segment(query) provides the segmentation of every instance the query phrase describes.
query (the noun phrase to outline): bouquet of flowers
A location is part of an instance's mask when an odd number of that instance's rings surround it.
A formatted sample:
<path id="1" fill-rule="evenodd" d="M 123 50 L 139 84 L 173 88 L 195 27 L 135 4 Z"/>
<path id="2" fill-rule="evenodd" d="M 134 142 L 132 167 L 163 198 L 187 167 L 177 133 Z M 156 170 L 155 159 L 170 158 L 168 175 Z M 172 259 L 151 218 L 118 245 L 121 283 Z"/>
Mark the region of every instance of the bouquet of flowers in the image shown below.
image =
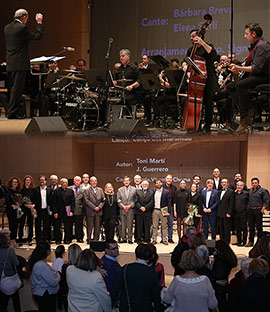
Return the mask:
<path id="1" fill-rule="evenodd" d="M 193 218 L 195 215 L 196 217 L 198 213 L 198 209 L 197 205 L 192 204 L 188 204 L 187 207 L 188 216 L 186 217 L 185 222 L 188 225 L 192 225 L 194 224 L 194 220 Z"/>
<path id="2" fill-rule="evenodd" d="M 17 217 L 18 219 L 22 217 L 24 213 L 21 208 L 20 208 L 23 203 L 23 198 L 22 194 L 14 193 L 12 196 L 13 201 L 16 207 L 16 208 L 13 209 L 17 209 Z"/>
<path id="3" fill-rule="evenodd" d="M 32 203 L 29 197 L 28 196 L 25 196 L 22 198 L 23 204 L 29 205 L 32 205 Z M 33 217 L 34 218 L 38 217 L 37 216 L 37 213 L 35 209 L 33 208 L 31 208 L 31 213 Z"/>

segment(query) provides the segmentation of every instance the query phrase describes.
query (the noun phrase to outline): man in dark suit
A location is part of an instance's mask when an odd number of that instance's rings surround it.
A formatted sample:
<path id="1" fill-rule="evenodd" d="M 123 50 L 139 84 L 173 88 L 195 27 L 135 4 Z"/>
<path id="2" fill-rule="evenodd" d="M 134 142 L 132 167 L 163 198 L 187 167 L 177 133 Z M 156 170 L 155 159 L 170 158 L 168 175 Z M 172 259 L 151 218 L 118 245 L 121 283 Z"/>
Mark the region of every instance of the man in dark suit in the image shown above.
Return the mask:
<path id="1" fill-rule="evenodd" d="M 206 188 L 201 191 L 202 196 L 203 214 L 203 226 L 204 232 L 206 239 L 208 239 L 209 229 L 208 230 L 209 223 L 210 221 L 211 229 L 211 235 L 212 239 L 216 240 L 216 219 L 218 199 L 219 192 L 217 190 L 213 189 L 214 182 L 211 178 L 206 181 Z"/>
<path id="2" fill-rule="evenodd" d="M 24 9 L 18 9 L 14 15 L 14 21 L 5 26 L 4 33 L 5 31 L 6 47 L 6 55 L 8 78 L 9 100 L 7 115 L 7 119 L 15 119 L 19 117 L 18 112 L 22 94 L 25 88 L 27 74 L 30 70 L 29 51 L 29 40 L 37 40 L 41 39 L 43 31 L 43 24 L 42 26 L 43 16 L 39 12 L 35 17 L 37 24 L 37 32 L 32 32 L 26 25 L 28 18 L 28 12 Z"/>
<path id="3" fill-rule="evenodd" d="M 81 177 L 79 176 L 75 176 L 73 180 L 74 184 L 72 186 L 68 187 L 73 190 L 75 198 L 74 217 L 73 215 L 75 226 L 75 237 L 79 243 L 83 243 L 83 235 L 84 237 L 83 229 L 84 209 L 83 210 L 84 196 L 84 190 L 81 184 Z"/>
<path id="4" fill-rule="evenodd" d="M 103 191 L 101 187 L 97 187 L 97 178 L 93 176 L 90 179 L 90 187 L 84 191 L 84 200 L 86 209 L 87 229 L 87 242 L 89 243 L 91 239 L 93 227 L 94 229 L 94 240 L 99 240 L 99 234 L 100 218 L 102 215 L 102 209 L 104 205 L 105 196 Z"/>
<path id="5" fill-rule="evenodd" d="M 174 198 L 176 189 L 177 189 L 175 185 L 172 184 L 173 178 L 170 174 L 165 177 L 165 182 L 163 185 L 164 189 L 170 190 L 169 191 L 170 193 L 171 203 L 174 203 Z M 174 243 L 173 238 L 173 219 L 174 213 L 172 208 L 170 214 L 167 218 L 168 232 L 168 242 L 170 243 Z"/>
<path id="6" fill-rule="evenodd" d="M 143 232 L 144 234 L 144 241 L 148 243 L 150 243 L 150 234 L 151 218 L 151 214 L 153 206 L 153 191 L 149 189 L 149 182 L 145 180 L 141 184 L 141 189 L 137 189 L 135 196 L 135 213 L 137 229 L 137 243 L 138 243 L 142 242 L 143 238 Z"/>
<path id="7" fill-rule="evenodd" d="M 65 177 L 60 180 L 61 187 L 57 188 L 55 191 L 54 201 L 53 208 L 54 217 L 56 221 L 55 224 L 55 236 L 56 244 L 60 244 L 62 240 L 62 236 L 61 229 L 62 221 L 64 224 L 64 243 L 69 245 L 72 241 L 72 235 L 73 217 L 75 202 L 74 191 L 68 188 L 68 181 Z"/>
<path id="8" fill-rule="evenodd" d="M 213 174 L 213 179 L 214 183 L 213 184 L 213 189 L 220 190 L 221 190 L 222 186 L 221 188 L 221 181 L 220 172 L 219 168 L 215 168 L 213 171 L 212 176 Z"/>
<path id="9" fill-rule="evenodd" d="M 200 194 L 203 189 L 203 187 L 204 186 L 200 185 L 201 181 L 201 176 L 198 175 L 194 175 L 193 178 L 193 183 L 197 185 L 198 191 Z M 190 188 L 191 187 L 187 188 L 190 189 Z"/>
<path id="10" fill-rule="evenodd" d="M 219 230 L 220 238 L 225 240 L 229 245 L 230 242 L 230 235 L 231 227 L 232 213 L 234 209 L 234 191 L 227 186 L 229 186 L 228 179 L 222 179 L 221 182 L 222 189 L 219 192 L 218 208 L 217 209 L 218 226 Z"/>
<path id="11" fill-rule="evenodd" d="M 39 178 L 39 186 L 35 189 L 37 189 L 37 200 L 35 208 L 37 212 L 37 216 L 35 220 L 35 235 L 36 241 L 43 240 L 49 240 L 50 238 L 50 217 L 52 214 L 52 196 L 51 191 L 47 186 L 47 178 L 43 175 L 42 174 Z"/>
<path id="12" fill-rule="evenodd" d="M 155 183 L 156 188 L 153 190 L 154 194 L 154 201 L 152 217 L 153 228 L 152 241 L 153 244 L 157 244 L 157 236 L 159 220 L 161 221 L 161 225 L 163 237 L 162 241 L 164 245 L 168 245 L 168 239 L 167 220 L 167 216 L 169 216 L 172 209 L 171 199 L 169 191 L 163 187 L 161 179 L 157 179 Z M 167 207 L 168 211 L 164 216 L 161 209 Z"/>

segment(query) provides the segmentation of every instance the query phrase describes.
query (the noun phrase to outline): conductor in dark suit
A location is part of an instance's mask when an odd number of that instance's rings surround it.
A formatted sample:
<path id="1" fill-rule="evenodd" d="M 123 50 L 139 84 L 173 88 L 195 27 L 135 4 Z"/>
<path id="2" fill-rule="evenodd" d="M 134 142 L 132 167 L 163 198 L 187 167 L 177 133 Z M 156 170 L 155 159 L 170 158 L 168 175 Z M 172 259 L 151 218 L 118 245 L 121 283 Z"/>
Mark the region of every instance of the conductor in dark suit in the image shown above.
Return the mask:
<path id="1" fill-rule="evenodd" d="M 153 191 L 149 189 L 149 182 L 145 180 L 141 184 L 141 189 L 137 189 L 135 197 L 135 212 L 137 228 L 137 243 L 143 242 L 142 241 L 142 235 L 144 232 L 144 241 L 148 243 L 150 243 L 150 232 L 151 220 L 151 216 L 153 205 Z"/>
<path id="2" fill-rule="evenodd" d="M 220 238 L 225 240 L 229 245 L 230 241 L 230 237 L 232 213 L 234 209 L 234 191 L 231 189 L 229 187 L 228 179 L 222 179 L 221 182 L 222 189 L 219 192 L 219 196 L 217 212 L 218 227 L 219 229 Z"/>
<path id="3" fill-rule="evenodd" d="M 93 176 L 90 179 L 90 187 L 84 191 L 84 200 L 86 209 L 87 229 L 87 241 L 90 242 L 93 228 L 94 228 L 94 240 L 99 240 L 99 232 L 100 218 L 102 215 L 102 209 L 104 205 L 105 199 L 104 193 L 102 189 L 103 188 L 97 187 L 97 178 Z"/>
<path id="4" fill-rule="evenodd" d="M 7 115 L 7 119 L 14 119 L 18 118 L 18 111 L 22 94 L 25 88 L 27 73 L 30 69 L 29 52 L 29 40 L 37 40 L 41 39 L 43 31 L 43 27 L 42 23 L 43 19 L 43 15 L 39 13 L 35 16 L 37 24 L 37 32 L 32 32 L 26 25 L 28 18 L 28 12 L 24 9 L 18 9 L 14 15 L 14 21 L 5 26 L 4 30 L 6 43 L 6 55 L 8 78 L 9 100 Z"/>
<path id="5" fill-rule="evenodd" d="M 54 201 L 53 206 L 53 210 L 55 221 L 56 219 L 55 226 L 55 239 L 57 244 L 60 244 L 62 240 L 61 226 L 63 220 L 64 226 L 64 244 L 70 244 L 72 240 L 72 234 L 73 218 L 75 202 L 75 198 L 73 190 L 68 188 L 68 181 L 65 177 L 60 180 L 61 187 L 58 187 L 55 191 Z"/>
<path id="6" fill-rule="evenodd" d="M 212 239 L 216 240 L 216 221 L 218 198 L 219 193 L 217 190 L 213 189 L 214 182 L 211 178 L 206 181 L 206 188 L 201 191 L 202 198 L 203 218 L 203 224 L 204 232 L 206 239 L 208 239 L 209 229 L 208 230 L 209 223 L 210 221 L 211 229 L 211 235 Z"/>

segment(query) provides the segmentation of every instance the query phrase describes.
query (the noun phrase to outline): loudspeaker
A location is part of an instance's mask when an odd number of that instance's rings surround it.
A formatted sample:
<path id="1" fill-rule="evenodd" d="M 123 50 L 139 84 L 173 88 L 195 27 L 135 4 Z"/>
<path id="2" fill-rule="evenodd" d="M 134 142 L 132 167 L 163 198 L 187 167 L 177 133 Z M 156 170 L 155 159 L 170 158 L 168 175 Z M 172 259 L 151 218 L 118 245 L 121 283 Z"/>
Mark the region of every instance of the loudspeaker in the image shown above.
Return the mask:
<path id="1" fill-rule="evenodd" d="M 109 129 L 108 132 L 113 135 L 120 136 L 149 136 L 149 132 L 148 131 L 141 120 L 129 119 L 116 119 L 112 124 Z"/>
<path id="2" fill-rule="evenodd" d="M 25 130 L 25 134 L 29 136 L 33 135 L 66 135 L 66 134 L 68 130 L 64 122 L 61 117 L 57 116 L 59 117 L 33 117 L 29 123 Z"/>
<path id="3" fill-rule="evenodd" d="M 206 246 L 207 246 L 209 251 L 209 255 L 213 255 L 213 254 L 215 250 L 216 245 L 216 241 L 214 240 L 206 240 Z"/>
<path id="4" fill-rule="evenodd" d="M 101 241 L 90 241 L 90 249 L 92 249 L 92 250 L 101 252 L 105 251 L 105 242 Z"/>

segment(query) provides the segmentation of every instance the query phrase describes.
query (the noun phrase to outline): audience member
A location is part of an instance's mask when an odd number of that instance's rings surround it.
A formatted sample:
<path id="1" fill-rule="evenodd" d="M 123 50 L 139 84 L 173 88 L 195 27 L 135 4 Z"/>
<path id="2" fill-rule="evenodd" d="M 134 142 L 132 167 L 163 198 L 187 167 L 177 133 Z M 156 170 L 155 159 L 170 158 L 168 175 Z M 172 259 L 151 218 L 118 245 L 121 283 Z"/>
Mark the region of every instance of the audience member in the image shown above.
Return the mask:
<path id="1" fill-rule="evenodd" d="M 62 245 L 60 245 L 56 247 L 55 252 L 55 258 L 52 265 L 52 269 L 53 267 L 56 271 L 61 273 L 62 271 L 62 267 L 64 263 L 64 259 L 63 259 L 65 252 L 65 247 Z"/>
<path id="2" fill-rule="evenodd" d="M 101 275 L 97 270 L 100 266 L 101 263 L 99 259 L 96 255 L 93 250 L 89 249 L 85 249 L 79 255 L 75 265 L 68 266 L 66 273 L 66 277 L 69 290 L 68 293 L 68 312 L 75 312 L 79 311 L 81 312 L 100 311 L 111 312 L 111 300 L 109 294 L 106 289 L 104 281 Z"/>
<path id="3" fill-rule="evenodd" d="M 211 309 L 217 309 L 217 300 L 214 293 L 211 283 L 207 276 L 201 276 L 195 272 L 199 269 L 204 265 L 203 261 L 200 257 L 195 251 L 191 250 L 186 250 L 183 254 L 181 260 L 179 264 L 180 268 L 186 273 L 179 275 L 175 276 L 169 287 L 164 299 L 166 303 L 171 303 L 175 298 L 176 304 L 175 311 L 182 311 L 207 312 Z"/>
<path id="4" fill-rule="evenodd" d="M 119 299 L 119 312 L 134 311 L 142 311 L 146 312 L 155 311 L 160 311 L 160 292 L 158 276 L 153 268 L 148 266 L 148 262 L 152 255 L 152 250 L 148 244 L 140 243 L 135 250 L 136 262 L 125 265 L 122 269 L 115 283 L 111 293 L 113 308 Z"/>
<path id="5" fill-rule="evenodd" d="M 152 251 L 152 255 L 149 260 L 148 263 L 156 272 L 158 274 L 159 280 L 159 284 L 161 290 L 165 285 L 165 272 L 163 264 L 157 262 L 159 258 L 156 247 L 152 244 L 150 242 L 149 246 Z"/>

